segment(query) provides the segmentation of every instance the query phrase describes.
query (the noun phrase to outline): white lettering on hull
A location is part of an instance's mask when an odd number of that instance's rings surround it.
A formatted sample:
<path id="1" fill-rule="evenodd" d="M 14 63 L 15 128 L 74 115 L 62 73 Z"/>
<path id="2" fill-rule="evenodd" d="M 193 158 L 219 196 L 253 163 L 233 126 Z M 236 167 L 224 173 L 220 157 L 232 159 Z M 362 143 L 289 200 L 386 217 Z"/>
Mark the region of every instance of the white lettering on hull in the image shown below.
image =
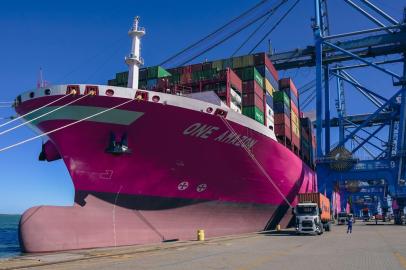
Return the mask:
<path id="1" fill-rule="evenodd" d="M 221 132 L 219 127 L 198 123 L 194 123 L 188 127 L 183 131 L 183 135 L 190 136 L 203 139 L 208 139 L 215 136 L 214 141 L 230 144 L 234 145 L 241 148 L 244 144 L 250 150 L 258 141 L 254 139 L 246 136 L 239 135 L 227 130 L 219 134 L 217 133 Z"/>

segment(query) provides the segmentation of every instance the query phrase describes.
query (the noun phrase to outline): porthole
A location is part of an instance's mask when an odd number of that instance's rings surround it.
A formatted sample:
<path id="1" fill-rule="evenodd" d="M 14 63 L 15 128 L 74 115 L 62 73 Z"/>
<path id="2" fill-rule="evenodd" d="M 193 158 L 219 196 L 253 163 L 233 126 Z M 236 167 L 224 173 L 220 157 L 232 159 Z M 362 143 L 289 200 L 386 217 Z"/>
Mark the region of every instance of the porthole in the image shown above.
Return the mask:
<path id="1" fill-rule="evenodd" d="M 107 97 L 108 96 L 113 96 L 114 94 L 114 90 L 110 89 L 107 89 L 105 93 Z"/>

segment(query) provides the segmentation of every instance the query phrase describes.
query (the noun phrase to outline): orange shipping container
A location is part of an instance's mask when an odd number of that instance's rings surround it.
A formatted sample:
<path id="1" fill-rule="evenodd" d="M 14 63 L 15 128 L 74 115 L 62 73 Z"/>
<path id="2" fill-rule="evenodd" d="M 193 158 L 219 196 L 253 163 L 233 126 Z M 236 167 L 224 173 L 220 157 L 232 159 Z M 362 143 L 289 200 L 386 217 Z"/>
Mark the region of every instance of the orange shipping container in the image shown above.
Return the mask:
<path id="1" fill-rule="evenodd" d="M 299 193 L 298 195 L 298 199 L 299 203 L 307 203 L 311 202 L 312 203 L 316 203 L 318 206 L 322 211 L 321 216 L 320 214 L 322 222 L 326 222 L 330 221 L 331 217 L 330 212 L 330 202 L 328 198 L 322 194 L 320 193 Z"/>

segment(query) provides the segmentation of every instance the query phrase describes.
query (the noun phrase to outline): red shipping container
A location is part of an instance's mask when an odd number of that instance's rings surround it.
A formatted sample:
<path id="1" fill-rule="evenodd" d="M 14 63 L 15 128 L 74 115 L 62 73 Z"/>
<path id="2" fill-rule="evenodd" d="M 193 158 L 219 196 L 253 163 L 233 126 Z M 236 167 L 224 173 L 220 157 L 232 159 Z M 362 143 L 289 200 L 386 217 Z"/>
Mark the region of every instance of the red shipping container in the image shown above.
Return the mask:
<path id="1" fill-rule="evenodd" d="M 291 126 L 289 117 L 286 114 L 282 113 L 277 113 L 279 114 L 274 114 L 274 123 L 277 124 L 284 124 L 289 126 L 289 127 Z"/>
<path id="2" fill-rule="evenodd" d="M 190 73 L 183 73 L 185 74 L 181 74 L 180 78 L 180 82 L 183 83 L 188 83 L 192 81 L 192 74 Z"/>
<path id="3" fill-rule="evenodd" d="M 179 67 L 180 71 L 179 73 L 184 74 L 188 74 L 192 72 L 190 64 L 189 66 L 180 67 L 180 69 Z"/>
<path id="4" fill-rule="evenodd" d="M 291 106 L 291 110 L 298 116 L 299 115 L 299 111 L 297 107 L 292 100 L 291 102 L 290 100 Z"/>
<path id="5" fill-rule="evenodd" d="M 202 70 L 208 70 L 212 69 L 212 62 L 206 62 L 202 64 Z"/>
<path id="6" fill-rule="evenodd" d="M 198 64 L 194 64 L 190 66 L 191 72 L 193 72 L 202 71 L 203 65 L 204 64 L 199 63 Z"/>
<path id="7" fill-rule="evenodd" d="M 296 146 L 299 150 L 300 148 L 300 139 L 301 138 L 297 137 L 293 132 L 292 135 L 291 139 L 292 145 Z"/>
<path id="8" fill-rule="evenodd" d="M 230 83 L 236 88 L 240 91 L 241 94 L 243 88 L 241 79 L 238 76 L 234 71 L 229 68 L 227 68 L 226 72 L 227 72 Z"/>
<path id="9" fill-rule="evenodd" d="M 306 142 L 310 142 L 310 137 L 308 131 L 302 127 L 301 130 L 301 135 Z"/>
<path id="10" fill-rule="evenodd" d="M 291 131 L 290 126 L 289 126 L 282 124 L 275 124 L 274 127 L 275 135 L 278 136 L 283 136 L 291 140 Z"/>
<path id="11" fill-rule="evenodd" d="M 292 78 L 281 78 L 283 79 L 279 80 L 279 90 L 282 90 L 287 88 L 291 90 L 297 98 L 298 96 L 298 91 L 296 87 L 291 79 Z"/>
<path id="12" fill-rule="evenodd" d="M 258 107 L 263 113 L 264 104 L 263 97 L 258 95 L 254 93 L 243 93 L 242 98 L 242 106 L 254 106 Z"/>
<path id="13" fill-rule="evenodd" d="M 269 58 L 266 53 L 259 53 L 254 55 L 254 65 L 257 66 L 261 65 L 265 65 L 271 73 L 275 80 L 277 81 L 279 80 L 279 76 L 277 71 Z"/>
<path id="14" fill-rule="evenodd" d="M 156 87 L 160 89 L 164 89 L 167 90 L 165 89 L 170 88 L 170 86 L 169 79 L 167 78 L 161 78 L 157 80 L 157 82 Z"/>
<path id="15" fill-rule="evenodd" d="M 264 92 L 264 91 L 258 83 L 254 80 L 252 81 L 246 81 L 242 82 L 242 87 L 243 93 L 255 93 L 259 96 L 263 96 Z"/>

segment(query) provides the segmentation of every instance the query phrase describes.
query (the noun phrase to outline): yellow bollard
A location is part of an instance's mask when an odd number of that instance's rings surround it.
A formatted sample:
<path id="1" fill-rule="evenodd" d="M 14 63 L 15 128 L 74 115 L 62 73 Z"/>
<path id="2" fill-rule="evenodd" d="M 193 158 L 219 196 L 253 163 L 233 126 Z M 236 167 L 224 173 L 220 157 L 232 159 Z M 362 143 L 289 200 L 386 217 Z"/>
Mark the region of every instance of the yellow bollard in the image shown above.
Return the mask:
<path id="1" fill-rule="evenodd" d="M 198 230 L 197 231 L 197 240 L 200 241 L 204 241 L 205 239 L 205 237 L 204 230 L 200 229 Z"/>
<path id="2" fill-rule="evenodd" d="M 276 228 L 277 231 L 281 231 L 281 227 L 279 223 Z"/>

